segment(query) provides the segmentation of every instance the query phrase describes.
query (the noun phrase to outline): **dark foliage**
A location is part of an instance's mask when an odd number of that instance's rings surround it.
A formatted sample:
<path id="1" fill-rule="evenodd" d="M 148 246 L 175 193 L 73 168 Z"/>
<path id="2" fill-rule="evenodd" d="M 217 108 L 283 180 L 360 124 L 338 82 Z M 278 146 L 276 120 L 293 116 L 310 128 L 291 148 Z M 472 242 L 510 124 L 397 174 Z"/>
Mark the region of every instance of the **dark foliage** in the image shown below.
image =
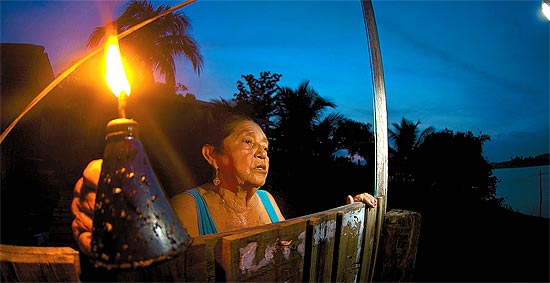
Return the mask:
<path id="1" fill-rule="evenodd" d="M 548 271 L 549 253 L 548 236 L 549 220 L 544 218 L 528 216 L 513 212 L 502 207 L 502 199 L 496 198 L 496 178 L 492 173 L 492 167 L 484 157 L 482 150 L 483 143 L 489 140 L 489 136 L 445 130 L 440 132 L 432 132 L 405 154 L 393 154 L 389 164 L 391 170 L 388 200 L 388 209 L 397 208 L 413 210 L 422 213 L 422 225 L 414 281 L 455 282 L 517 282 L 548 281 L 549 277 Z M 418 126 L 408 122 L 402 124 Z"/>
<path id="2" fill-rule="evenodd" d="M 279 89 L 278 83 L 282 75 L 266 71 L 268 72 L 261 72 L 259 78 L 257 79 L 251 74 L 241 76 L 245 81 L 237 80 L 237 88 L 239 92 L 234 95 L 235 108 L 236 108 L 252 117 L 269 121 L 273 115 L 275 110 L 275 94 Z"/>
<path id="3" fill-rule="evenodd" d="M 483 135 L 479 137 L 474 136 L 471 132 L 465 133 L 455 133 L 449 130 L 428 134 L 424 141 L 406 155 L 393 155 L 407 160 L 406 166 L 399 166 L 404 164 L 403 161 L 390 162 L 392 177 L 390 185 L 394 194 L 387 197 L 399 207 L 411 206 L 407 208 L 418 210 L 439 203 L 443 203 L 447 206 L 479 207 L 480 205 L 492 202 L 499 204 L 503 200 L 495 199 L 497 178 L 492 175 L 492 167 L 483 156 L 482 144 L 490 138 Z"/>

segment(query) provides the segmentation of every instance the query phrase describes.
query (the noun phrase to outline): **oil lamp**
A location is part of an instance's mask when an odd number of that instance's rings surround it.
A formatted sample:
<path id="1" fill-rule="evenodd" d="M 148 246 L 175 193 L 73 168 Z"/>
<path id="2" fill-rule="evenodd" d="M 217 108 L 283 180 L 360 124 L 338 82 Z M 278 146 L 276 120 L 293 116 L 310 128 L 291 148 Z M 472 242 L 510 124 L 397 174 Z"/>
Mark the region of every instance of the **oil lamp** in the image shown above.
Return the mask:
<path id="1" fill-rule="evenodd" d="M 106 128 L 106 142 L 103 158 L 103 163 L 96 198 L 93 222 L 91 252 L 90 260 L 96 267 L 113 268 L 134 268 L 147 266 L 154 262 L 165 260 L 173 257 L 184 251 L 190 245 L 191 239 L 177 218 L 168 201 L 165 193 L 154 173 L 138 136 L 139 126 L 135 120 L 126 118 L 125 108 L 127 99 L 131 90 L 124 71 L 116 36 L 111 36 L 107 42 L 105 50 L 106 68 L 106 79 L 112 91 L 118 98 L 118 106 L 119 118 L 110 121 Z"/>

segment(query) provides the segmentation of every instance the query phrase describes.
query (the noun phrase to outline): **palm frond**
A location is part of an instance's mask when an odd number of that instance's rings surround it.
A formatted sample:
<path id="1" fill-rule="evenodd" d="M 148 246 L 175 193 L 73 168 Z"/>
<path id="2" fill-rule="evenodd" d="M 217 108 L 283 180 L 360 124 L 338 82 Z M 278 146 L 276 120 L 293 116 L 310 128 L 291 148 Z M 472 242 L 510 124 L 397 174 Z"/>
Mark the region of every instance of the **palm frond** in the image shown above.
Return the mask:
<path id="1" fill-rule="evenodd" d="M 105 27 L 97 27 L 93 29 L 91 34 L 89 36 L 86 45 L 87 48 L 94 48 L 100 45 L 104 41 L 106 29 Z"/>
<path id="2" fill-rule="evenodd" d="M 181 12 L 173 12 L 151 23 L 123 39 L 121 43 L 131 47 L 129 48 L 134 51 L 132 55 L 132 60 L 142 62 L 139 65 L 145 66 L 154 72 L 158 72 L 163 77 L 168 85 L 175 86 L 175 60 L 183 55 L 193 66 L 195 72 L 200 75 L 203 65 L 203 58 L 200 52 L 198 44 L 195 41 L 189 34 L 189 30 L 191 26 L 185 15 Z M 128 6 L 120 16 L 114 22 L 119 33 L 124 31 L 141 22 L 165 12 L 171 8 L 167 5 L 160 5 L 155 8 L 149 0 L 132 0 Z M 95 47 L 102 43 L 105 37 L 106 27 L 98 27 L 93 30 L 88 39 L 87 47 Z"/>

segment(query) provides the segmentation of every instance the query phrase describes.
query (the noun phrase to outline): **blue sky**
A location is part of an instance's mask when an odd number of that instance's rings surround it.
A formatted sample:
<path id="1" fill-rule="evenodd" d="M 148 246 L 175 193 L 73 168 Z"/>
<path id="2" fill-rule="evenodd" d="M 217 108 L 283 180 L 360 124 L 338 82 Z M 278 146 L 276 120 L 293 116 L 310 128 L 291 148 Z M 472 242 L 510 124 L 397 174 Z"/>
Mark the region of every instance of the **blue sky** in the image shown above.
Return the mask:
<path id="1" fill-rule="evenodd" d="M 550 151 L 550 45 L 550 24 L 540 15 L 540 1 L 390 1 L 373 1 L 380 40 L 385 79 L 389 123 L 399 122 L 402 117 L 421 122 L 420 128 L 432 126 L 439 130 L 471 131 L 475 134 L 488 134 L 492 141 L 485 143 L 484 152 L 490 161 L 503 161 L 515 156 L 533 156 Z M 222 1 L 199 0 L 180 10 L 187 15 L 193 26 L 191 33 L 201 47 L 205 65 L 199 78 L 186 61 L 178 61 L 177 80 L 187 85 L 198 99 L 231 98 L 236 91 L 236 82 L 243 73 L 257 75 L 264 70 L 282 74 L 280 85 L 295 88 L 305 80 L 322 96 L 337 104 L 336 110 L 351 119 L 373 124 L 373 95 L 368 47 L 360 1 Z M 43 45 L 57 74 L 69 67 L 70 63 L 84 55 L 86 39 L 93 28 L 101 24 L 111 8 L 117 16 L 125 7 L 126 1 L 3 1 L 1 5 L 1 42 L 16 42 Z M 176 1 L 153 1 L 154 4 L 177 5 Z"/>

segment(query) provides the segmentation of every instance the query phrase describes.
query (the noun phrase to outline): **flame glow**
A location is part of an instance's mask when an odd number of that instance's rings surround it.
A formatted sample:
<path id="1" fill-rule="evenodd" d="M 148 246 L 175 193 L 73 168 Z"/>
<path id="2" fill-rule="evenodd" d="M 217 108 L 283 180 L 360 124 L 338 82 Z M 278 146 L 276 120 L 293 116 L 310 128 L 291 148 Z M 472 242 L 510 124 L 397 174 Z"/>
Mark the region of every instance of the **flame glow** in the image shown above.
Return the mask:
<path id="1" fill-rule="evenodd" d="M 130 95 L 131 89 L 125 73 L 119 49 L 118 41 L 116 36 L 110 36 L 106 43 L 105 51 L 106 73 L 105 71 L 106 80 L 111 90 L 116 97 L 119 97 L 120 94 L 124 92 L 128 96 Z"/>

